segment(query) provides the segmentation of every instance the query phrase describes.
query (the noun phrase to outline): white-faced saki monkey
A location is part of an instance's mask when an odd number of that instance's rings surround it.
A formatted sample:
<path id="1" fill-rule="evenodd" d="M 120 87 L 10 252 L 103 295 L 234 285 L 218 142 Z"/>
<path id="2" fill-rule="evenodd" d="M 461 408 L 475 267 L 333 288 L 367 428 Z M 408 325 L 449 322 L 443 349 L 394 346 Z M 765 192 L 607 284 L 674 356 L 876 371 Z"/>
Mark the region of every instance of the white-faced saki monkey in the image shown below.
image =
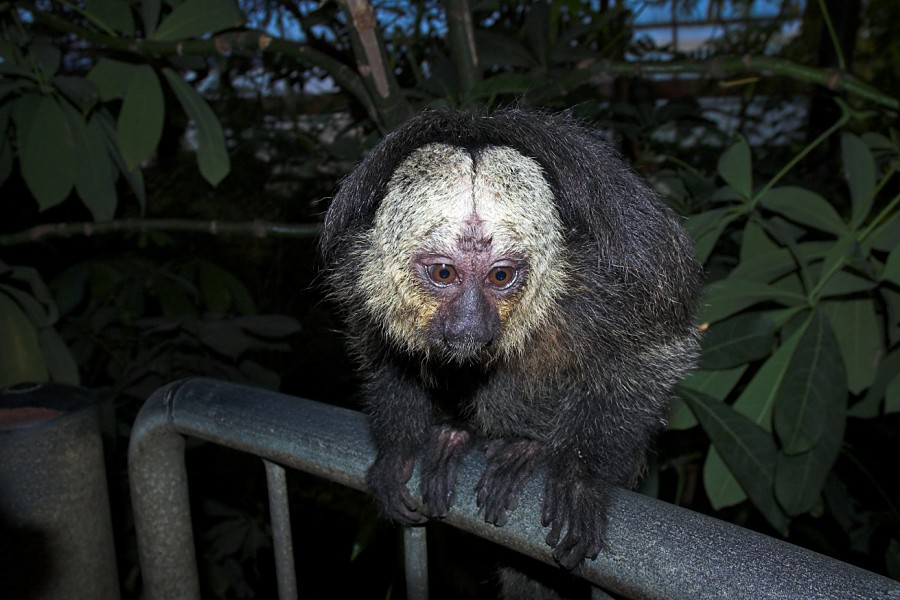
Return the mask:
<path id="1" fill-rule="evenodd" d="M 346 319 L 352 351 L 364 377 L 364 395 L 378 455 L 366 479 L 385 516 L 410 525 L 445 516 L 453 503 L 457 468 L 462 455 L 474 443 L 485 448 L 487 466 L 474 492 L 487 522 L 502 526 L 526 482 L 540 469 L 546 472 L 542 517 L 556 561 L 570 569 L 602 550 L 610 486 L 634 486 L 652 437 L 663 425 L 675 385 L 693 366 L 698 350 L 695 316 L 702 275 L 690 241 L 677 217 L 604 141 L 569 117 L 511 108 L 485 117 L 459 111 L 425 111 L 385 137 L 341 184 L 327 214 L 320 241 L 329 293 Z M 421 470 L 421 506 L 405 487 L 418 459 Z"/>

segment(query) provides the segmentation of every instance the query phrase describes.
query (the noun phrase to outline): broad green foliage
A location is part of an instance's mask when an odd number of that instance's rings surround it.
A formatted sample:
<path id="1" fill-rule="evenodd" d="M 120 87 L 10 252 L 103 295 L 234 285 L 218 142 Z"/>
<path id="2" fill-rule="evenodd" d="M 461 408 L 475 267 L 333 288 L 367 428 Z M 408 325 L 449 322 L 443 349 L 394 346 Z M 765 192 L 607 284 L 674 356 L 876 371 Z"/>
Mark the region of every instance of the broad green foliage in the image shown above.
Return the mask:
<path id="1" fill-rule="evenodd" d="M 795 186 L 776 187 L 777 180 L 754 187 L 751 151 L 742 139 L 725 151 L 718 163 L 719 176 L 728 185 L 712 194 L 716 206 L 693 217 L 688 225 L 704 261 L 714 254 L 727 233 L 742 240 L 738 263 L 722 278 L 709 284 L 700 316 L 706 327 L 700 372 L 680 384 L 681 394 L 713 443 L 704 468 L 705 488 L 714 507 L 723 507 L 749 498 L 776 529 L 784 531 L 789 517 L 809 512 L 819 505 L 824 484 L 840 451 L 848 414 L 871 417 L 898 409 L 900 338 L 896 325 L 900 309 L 900 296 L 897 292 L 900 198 L 879 195 L 896 170 L 900 149 L 881 138 L 863 138 L 843 132 L 841 142 L 848 203 Z M 682 429 L 691 422 L 681 413 L 676 424 Z M 740 368 L 741 387 L 731 374 Z M 877 161 L 872 149 L 876 144 L 881 158 Z M 848 207 L 845 215 L 836 206 Z"/>
<path id="2" fill-rule="evenodd" d="M 14 51 L 11 44 L 0 66 L 0 124 L 5 132 L 15 133 L 14 144 L 5 136 L 0 142 L 0 185 L 9 177 L 16 162 L 24 180 L 42 211 L 62 203 L 74 190 L 97 222 L 114 217 L 118 200 L 116 181 L 122 176 L 143 208 L 145 196 L 141 165 L 153 156 L 161 137 L 166 111 L 175 107 L 167 106 L 158 67 L 104 58 L 98 60 L 86 77 L 58 74 L 62 58 L 60 51 L 40 37 L 19 39 Z M 140 3 L 143 28 L 156 41 L 180 42 L 240 25 L 244 16 L 230 0 L 187 0 L 160 18 L 161 2 L 150 0 Z M 218 185 L 231 169 L 221 125 L 204 98 L 173 69 L 165 66 L 161 70 L 175 97 L 196 127 L 199 170 L 211 185 Z M 134 16 L 130 3 L 123 0 L 91 0 L 81 12 L 93 26 L 107 35 L 134 36 Z M 12 120 L 13 128 L 5 127 Z"/>
<path id="3" fill-rule="evenodd" d="M 36 271 L 29 267 L 12 267 L 0 261 L 0 330 L 3 340 L 0 344 L 0 389 L 18 383 L 55 381 L 77 385 L 79 381 L 78 369 L 71 353 L 55 329 L 58 318 L 57 306 L 51 294 Z"/>

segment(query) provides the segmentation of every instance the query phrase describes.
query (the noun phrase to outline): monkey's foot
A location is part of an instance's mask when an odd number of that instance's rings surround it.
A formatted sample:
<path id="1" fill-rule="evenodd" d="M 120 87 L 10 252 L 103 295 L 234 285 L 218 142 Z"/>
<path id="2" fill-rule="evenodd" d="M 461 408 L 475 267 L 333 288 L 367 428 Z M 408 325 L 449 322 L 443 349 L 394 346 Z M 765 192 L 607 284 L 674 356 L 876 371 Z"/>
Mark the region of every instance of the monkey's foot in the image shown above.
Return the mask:
<path id="1" fill-rule="evenodd" d="M 508 520 L 507 512 L 515 509 L 517 505 L 518 495 L 543 462 L 545 450 L 539 442 L 523 439 L 497 439 L 488 442 L 486 451 L 487 465 L 484 473 L 475 488 L 477 506 L 484 508 L 485 521 L 498 526 L 504 526 Z"/>
<path id="2" fill-rule="evenodd" d="M 413 458 L 406 458 L 398 454 L 388 454 L 380 453 L 367 473 L 366 480 L 369 490 L 375 497 L 385 517 L 409 525 L 424 524 L 428 518 L 420 512 L 418 504 L 411 496 L 406 485 L 412 474 L 415 461 Z"/>
<path id="3" fill-rule="evenodd" d="M 542 525 L 551 527 L 545 542 L 554 549 L 553 557 L 564 568 L 570 570 L 583 562 L 585 558 L 595 559 L 604 545 L 603 536 L 605 530 L 608 501 L 608 484 L 588 473 L 586 468 L 579 466 L 576 470 L 568 469 L 563 472 L 550 472 L 547 477 L 542 518 Z"/>
<path id="4" fill-rule="evenodd" d="M 423 500 L 430 516 L 440 518 L 447 517 L 454 496 L 459 462 L 467 450 L 472 439 L 472 432 L 463 426 L 456 426 L 449 424 L 442 424 L 434 427 L 426 447 L 422 462 L 422 475 L 420 485 Z"/>

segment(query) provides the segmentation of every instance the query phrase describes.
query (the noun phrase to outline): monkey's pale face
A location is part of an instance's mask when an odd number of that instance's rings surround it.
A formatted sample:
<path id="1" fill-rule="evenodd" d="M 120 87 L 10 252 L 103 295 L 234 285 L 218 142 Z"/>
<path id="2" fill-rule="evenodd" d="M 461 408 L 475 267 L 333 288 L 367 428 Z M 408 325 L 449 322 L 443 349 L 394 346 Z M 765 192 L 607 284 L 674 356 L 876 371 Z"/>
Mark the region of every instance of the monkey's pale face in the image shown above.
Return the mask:
<path id="1" fill-rule="evenodd" d="M 368 239 L 368 255 L 360 283 L 367 292 L 367 309 L 394 342 L 411 351 L 440 355 L 461 362 L 520 352 L 536 327 L 543 322 L 563 287 L 566 272 L 562 229 L 551 191 L 537 162 L 507 147 L 487 147 L 474 152 L 447 144 L 429 144 L 416 150 L 398 166 L 390 180 Z"/>

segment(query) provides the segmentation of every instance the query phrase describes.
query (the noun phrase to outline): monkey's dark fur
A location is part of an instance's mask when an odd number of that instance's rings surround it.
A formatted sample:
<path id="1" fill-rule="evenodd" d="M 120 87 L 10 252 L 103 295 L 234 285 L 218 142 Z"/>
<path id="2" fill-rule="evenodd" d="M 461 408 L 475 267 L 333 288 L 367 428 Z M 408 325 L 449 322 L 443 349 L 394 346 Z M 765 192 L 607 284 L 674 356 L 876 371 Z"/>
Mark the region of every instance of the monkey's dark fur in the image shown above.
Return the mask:
<path id="1" fill-rule="evenodd" d="M 329 291 L 346 318 L 354 354 L 365 377 L 365 397 L 378 453 L 366 480 L 386 516 L 410 525 L 446 515 L 452 503 L 459 457 L 475 442 L 486 448 L 487 468 L 474 492 L 488 522 L 503 526 L 523 486 L 539 469 L 547 471 L 542 521 L 550 529 L 546 539 L 560 565 L 571 568 L 602 550 L 610 487 L 634 485 L 651 438 L 663 426 L 674 384 L 693 366 L 697 349 L 695 317 L 701 270 L 678 219 L 602 140 L 566 116 L 510 108 L 486 117 L 451 111 L 425 111 L 382 140 L 340 186 L 327 215 L 321 241 Z M 390 210 L 416 216 L 438 201 L 405 190 L 416 183 L 410 173 L 432 178 L 443 174 L 443 161 L 426 157 L 429 148 L 473 169 L 504 175 L 496 186 L 488 174 L 489 201 L 504 206 L 495 189 L 507 190 L 536 179 L 518 171 L 536 163 L 550 200 L 524 194 L 515 201 L 546 210 L 558 228 L 559 249 L 549 272 L 557 283 L 536 280 L 535 260 L 548 254 L 527 235 L 515 249 L 502 248 L 508 260 L 484 265 L 502 264 L 501 282 L 515 279 L 514 289 L 490 288 L 481 280 L 469 284 L 474 300 L 461 300 L 464 264 L 472 252 L 500 253 L 498 237 L 482 232 L 478 215 L 460 222 L 460 231 L 476 230 L 474 243 L 461 233 L 451 254 L 464 256 L 455 267 L 443 258 L 430 265 L 415 252 L 445 256 L 451 252 L 424 247 L 394 260 L 410 279 L 361 275 L 378 244 L 403 235 L 401 215 L 378 213 L 387 194 L 394 194 Z M 420 330 L 395 326 L 396 313 L 375 306 L 400 307 L 422 307 Z M 423 506 L 414 501 L 406 487 L 416 460 L 421 460 Z M 513 312 L 531 286 L 550 286 L 544 297 Z M 539 309 L 540 324 L 518 333 L 518 323 Z M 375 233 L 377 219 L 395 218 L 390 230 Z M 543 219 L 531 228 L 542 235 Z M 415 286 L 415 293 L 399 291 L 405 285 Z M 444 283 L 460 271 L 453 285 Z"/>

